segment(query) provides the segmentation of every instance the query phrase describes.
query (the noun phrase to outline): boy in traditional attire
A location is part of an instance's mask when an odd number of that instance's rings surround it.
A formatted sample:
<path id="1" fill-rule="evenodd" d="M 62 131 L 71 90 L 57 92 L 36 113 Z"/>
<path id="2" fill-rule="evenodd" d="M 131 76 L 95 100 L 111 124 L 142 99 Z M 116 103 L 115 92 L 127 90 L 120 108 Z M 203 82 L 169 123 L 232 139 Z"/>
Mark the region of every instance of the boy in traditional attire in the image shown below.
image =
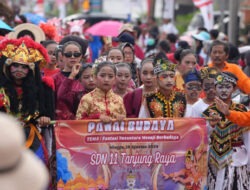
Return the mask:
<path id="1" fill-rule="evenodd" d="M 154 72 L 157 76 L 157 81 L 159 89 L 157 93 L 154 94 L 147 97 L 146 96 L 147 107 L 149 112 L 149 116 L 153 118 L 166 117 L 183 117 L 185 112 L 186 106 L 186 101 L 184 93 L 181 92 L 176 89 L 175 88 L 175 73 L 176 69 L 174 64 L 167 60 L 162 59 L 157 61 L 156 65 L 154 67 Z"/>
<path id="2" fill-rule="evenodd" d="M 184 76 L 184 90 L 186 97 L 187 104 L 186 106 L 185 117 L 190 117 L 192 114 L 192 107 L 199 99 L 199 98 L 201 91 L 201 81 L 200 72 L 195 69 L 188 71 Z"/>
<path id="3" fill-rule="evenodd" d="M 247 164 L 248 160 L 247 151 L 243 141 L 243 133 L 250 128 L 246 127 L 240 127 L 227 119 L 223 113 L 218 110 L 215 103 L 208 107 L 202 114 L 207 118 L 213 118 L 215 114 L 222 119 L 218 120 L 210 120 L 210 124 L 209 129 L 210 133 L 210 141 L 208 163 L 208 180 L 207 184 L 209 189 L 222 190 L 236 190 L 240 190 L 249 189 L 249 184 L 250 178 L 249 174 L 247 170 Z M 231 95 L 235 89 L 237 82 L 237 78 L 234 74 L 227 72 L 223 72 L 216 77 L 215 87 L 218 97 L 225 103 L 229 105 L 231 110 L 246 112 L 247 110 L 244 105 L 240 104 L 233 103 L 231 99 Z"/>

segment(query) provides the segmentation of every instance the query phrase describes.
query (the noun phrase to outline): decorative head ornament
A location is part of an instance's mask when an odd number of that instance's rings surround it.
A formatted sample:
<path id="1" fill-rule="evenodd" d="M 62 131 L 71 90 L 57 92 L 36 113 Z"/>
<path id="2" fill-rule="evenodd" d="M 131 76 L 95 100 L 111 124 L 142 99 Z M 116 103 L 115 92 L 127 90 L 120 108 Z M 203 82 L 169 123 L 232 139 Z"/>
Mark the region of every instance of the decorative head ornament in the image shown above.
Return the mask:
<path id="1" fill-rule="evenodd" d="M 219 73 L 219 72 L 216 68 L 210 67 L 205 67 L 200 70 L 201 76 L 202 81 L 203 79 L 216 78 L 216 77 Z"/>
<path id="2" fill-rule="evenodd" d="M 81 36 L 83 32 L 83 24 L 84 24 L 86 20 L 84 19 L 81 20 L 77 20 L 68 22 L 67 24 L 69 25 L 70 29 L 70 34 L 75 33 L 73 32 L 78 32 Z"/>
<path id="3" fill-rule="evenodd" d="M 60 40 L 64 37 L 62 36 L 64 32 L 63 31 L 64 29 L 62 27 L 62 19 L 60 18 L 54 17 L 52 18 L 47 20 L 47 24 L 53 25 L 56 29 L 56 34 L 54 40 L 57 42 L 62 41 Z"/>
<path id="4" fill-rule="evenodd" d="M 16 63 L 17 63 L 29 66 L 30 69 L 33 70 L 34 70 L 34 64 L 35 63 L 31 62 L 29 55 L 29 51 L 26 46 L 24 42 L 17 47 L 12 46 L 14 45 L 8 45 L 6 49 L 2 51 L 2 54 L 8 58 L 5 63 L 7 64 L 5 65 L 10 65 L 15 62 Z M 12 53 L 9 52 L 10 50 L 14 50 L 14 52 Z"/>
<path id="5" fill-rule="evenodd" d="M 224 82 L 229 82 L 233 84 L 234 85 L 236 85 L 238 80 L 238 78 L 233 74 L 229 72 L 221 72 L 216 78 L 215 84 L 220 84 Z"/>
<path id="6" fill-rule="evenodd" d="M 158 74 L 164 71 L 171 71 L 175 72 L 176 68 L 176 65 L 171 62 L 168 60 L 159 59 L 158 61 L 157 59 L 156 65 L 154 67 L 154 74 Z"/>
<path id="7" fill-rule="evenodd" d="M 49 58 L 46 49 L 40 44 L 34 41 L 29 37 L 26 37 L 28 36 L 17 39 L 7 39 L 3 41 L 0 45 L 0 48 L 1 56 L 5 56 L 7 58 L 6 61 L 6 65 L 10 65 L 14 62 L 27 65 L 30 69 L 34 71 L 35 63 L 39 63 L 39 67 L 42 68 L 49 60 Z"/>
<path id="8" fill-rule="evenodd" d="M 194 69 L 190 71 L 186 74 L 185 74 L 184 78 L 184 82 L 187 83 L 193 81 L 197 81 L 201 82 L 201 79 L 200 72 L 195 69 Z"/>

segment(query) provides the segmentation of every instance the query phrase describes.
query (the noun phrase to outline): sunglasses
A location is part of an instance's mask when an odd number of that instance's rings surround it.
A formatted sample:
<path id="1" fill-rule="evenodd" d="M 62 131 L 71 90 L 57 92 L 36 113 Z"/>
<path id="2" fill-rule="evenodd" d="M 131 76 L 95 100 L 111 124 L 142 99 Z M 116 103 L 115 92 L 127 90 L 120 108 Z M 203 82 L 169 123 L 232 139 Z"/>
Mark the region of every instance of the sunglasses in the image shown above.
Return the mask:
<path id="1" fill-rule="evenodd" d="M 68 58 L 71 58 L 73 56 L 76 58 L 80 57 L 82 54 L 79 52 L 73 52 L 75 53 L 70 52 L 66 52 L 65 54 L 64 52 L 64 56 Z"/>

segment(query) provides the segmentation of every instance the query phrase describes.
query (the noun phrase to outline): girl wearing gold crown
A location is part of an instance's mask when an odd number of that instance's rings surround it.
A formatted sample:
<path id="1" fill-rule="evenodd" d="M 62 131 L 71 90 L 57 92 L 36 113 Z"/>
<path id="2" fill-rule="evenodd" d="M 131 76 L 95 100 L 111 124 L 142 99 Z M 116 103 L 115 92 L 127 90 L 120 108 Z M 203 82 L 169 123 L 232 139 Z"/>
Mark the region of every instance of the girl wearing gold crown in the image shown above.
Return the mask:
<path id="1" fill-rule="evenodd" d="M 40 132 L 40 128 L 37 126 L 44 126 L 50 124 L 50 118 L 46 115 L 47 111 L 45 108 L 44 93 L 43 86 L 39 70 L 39 67 L 48 61 L 48 56 L 45 49 L 39 44 L 27 37 L 17 39 L 9 39 L 4 41 L 0 44 L 1 58 L 1 69 L 3 73 L 0 77 L 0 111 L 13 115 L 18 118 L 22 125 L 26 135 L 26 147 L 34 151 L 39 158 L 40 158 L 46 163 L 48 158 L 47 154 L 47 150 L 43 142 L 43 138 Z"/>

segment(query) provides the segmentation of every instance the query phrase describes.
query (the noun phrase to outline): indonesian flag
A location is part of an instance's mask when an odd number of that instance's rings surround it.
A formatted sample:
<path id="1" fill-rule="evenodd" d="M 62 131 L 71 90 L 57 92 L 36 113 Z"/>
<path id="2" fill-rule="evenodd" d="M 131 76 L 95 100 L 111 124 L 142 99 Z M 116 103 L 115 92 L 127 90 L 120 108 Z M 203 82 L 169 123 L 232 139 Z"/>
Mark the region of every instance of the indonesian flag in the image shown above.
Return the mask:
<path id="1" fill-rule="evenodd" d="M 204 25 L 205 23 L 204 27 L 205 27 L 209 30 L 211 30 L 213 26 L 213 0 L 193 0 L 194 5 L 200 9 L 202 15 L 204 20 Z"/>

